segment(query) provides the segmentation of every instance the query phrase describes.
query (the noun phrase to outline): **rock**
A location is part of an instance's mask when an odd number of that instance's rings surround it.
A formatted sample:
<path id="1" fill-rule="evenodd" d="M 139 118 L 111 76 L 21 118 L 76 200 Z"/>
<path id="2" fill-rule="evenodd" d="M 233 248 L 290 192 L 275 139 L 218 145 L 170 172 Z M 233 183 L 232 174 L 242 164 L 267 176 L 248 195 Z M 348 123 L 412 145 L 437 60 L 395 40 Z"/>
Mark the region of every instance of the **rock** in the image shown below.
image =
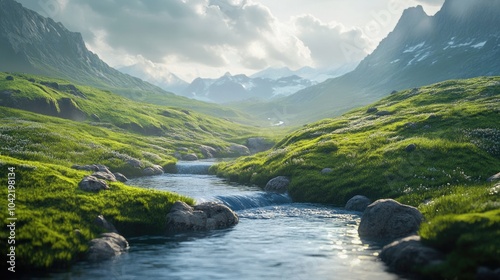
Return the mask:
<path id="1" fill-rule="evenodd" d="M 365 112 L 368 113 L 374 113 L 378 111 L 379 110 L 375 107 L 371 107 Z"/>
<path id="2" fill-rule="evenodd" d="M 269 181 L 268 182 L 265 187 L 264 190 L 270 192 L 285 193 L 288 191 L 288 187 L 290 183 L 290 181 L 287 177 L 283 176 L 279 176 L 274 178 Z"/>
<path id="3" fill-rule="evenodd" d="M 487 182 L 491 182 L 495 181 L 500 180 L 500 172 L 492 176 L 487 179 Z"/>
<path id="4" fill-rule="evenodd" d="M 78 185 L 80 189 L 84 191 L 97 192 L 101 190 L 105 190 L 109 189 L 109 188 L 106 182 L 93 176 L 87 176 L 82 179 Z"/>
<path id="5" fill-rule="evenodd" d="M 201 154 L 206 158 L 212 158 L 216 156 L 218 152 L 215 148 L 211 147 L 212 146 L 201 145 L 199 149 L 200 149 Z"/>
<path id="6" fill-rule="evenodd" d="M 246 145 L 251 153 L 253 154 L 265 151 L 271 149 L 274 145 L 274 143 L 261 137 L 254 137 L 252 138 L 248 138 L 246 141 Z"/>
<path id="7" fill-rule="evenodd" d="M 11 81 L 15 80 L 14 79 L 14 77 L 9 75 L 10 76 L 6 76 L 6 80 Z"/>
<path id="8" fill-rule="evenodd" d="M 105 219 L 103 215 L 98 215 L 94 221 L 95 224 L 101 228 L 106 232 L 111 232 L 118 233 L 116 229 L 113 224 L 112 224 Z"/>
<path id="9" fill-rule="evenodd" d="M 179 147 L 177 150 L 177 151 L 186 152 L 186 153 L 189 152 L 189 149 L 185 147 Z"/>
<path id="10" fill-rule="evenodd" d="M 95 166 L 99 169 L 96 171 L 103 172 L 107 173 L 112 174 L 112 173 L 107 166 L 99 164 L 95 164 Z"/>
<path id="11" fill-rule="evenodd" d="M 361 212 L 365 211 L 365 210 L 370 203 L 371 205 L 371 200 L 368 198 L 364 196 L 360 195 L 356 195 L 347 201 L 346 206 L 345 204 L 345 209 L 351 211 L 356 211 Z"/>
<path id="12" fill-rule="evenodd" d="M 201 231 L 227 228 L 237 224 L 239 220 L 238 217 L 231 209 L 224 205 L 211 202 L 196 205 L 194 208 L 181 201 L 175 202 L 166 218 L 167 222 L 167 233 L 176 233 L 190 231 Z"/>
<path id="13" fill-rule="evenodd" d="M 115 177 L 117 181 L 123 182 L 127 182 L 128 180 L 128 178 L 126 176 L 121 173 L 115 172 L 117 173 L 113 173 L 113 174 Z"/>
<path id="14" fill-rule="evenodd" d="M 99 167 L 96 165 L 85 165 L 83 166 L 75 164 L 71 168 L 78 170 L 91 171 L 99 171 Z"/>
<path id="15" fill-rule="evenodd" d="M 419 210 L 410 206 L 401 204 L 398 202 L 391 199 L 381 199 L 383 200 L 378 200 L 368 206 L 363 214 L 358 230 L 360 237 L 365 238 L 381 240 L 387 240 L 387 241 L 416 234 L 423 219 L 423 217 Z"/>
<path id="16" fill-rule="evenodd" d="M 479 267 L 476 272 L 476 280 L 496 280 L 500 279 L 500 267 L 495 269 L 491 269 L 487 267 L 481 266 L 483 267 Z"/>
<path id="17" fill-rule="evenodd" d="M 198 156 L 196 154 L 192 153 L 193 154 L 186 154 L 182 156 L 182 159 L 188 161 L 194 161 L 198 160 Z"/>
<path id="18" fill-rule="evenodd" d="M 115 175 L 110 172 L 109 173 L 101 171 L 99 171 L 94 173 L 90 176 L 96 177 L 96 178 L 105 180 L 114 182 L 117 181 Z"/>
<path id="19" fill-rule="evenodd" d="M 153 165 L 153 166 L 145 168 L 142 172 L 144 176 L 149 176 L 160 175 L 164 173 L 163 168 L 161 166 L 157 165 Z"/>
<path id="20" fill-rule="evenodd" d="M 375 114 L 378 116 L 387 116 L 392 114 L 391 112 L 387 111 L 379 111 Z"/>
<path id="21" fill-rule="evenodd" d="M 94 239 L 89 242 L 89 249 L 87 253 L 87 259 L 90 261 L 99 261 L 106 260 L 119 255 L 127 250 L 129 247 L 127 240 L 122 236 L 116 233 L 102 233 L 99 238 Z"/>
<path id="22" fill-rule="evenodd" d="M 136 159 L 128 159 L 126 162 L 130 167 L 140 169 L 144 167 L 144 165 L 140 160 Z"/>
<path id="23" fill-rule="evenodd" d="M 411 152 L 415 150 L 416 150 L 417 146 L 414 144 L 409 144 L 409 145 L 405 147 L 405 151 L 407 152 Z"/>
<path id="24" fill-rule="evenodd" d="M 441 263 L 444 258 L 443 254 L 433 248 L 425 246 L 421 243 L 419 236 L 414 235 L 397 240 L 384 247 L 381 252 L 380 255 L 381 260 L 385 262 L 389 267 L 389 269 L 395 272 L 401 272 L 405 273 L 412 272 L 417 272 L 416 268 L 422 268 L 429 265 L 435 265 Z"/>
<path id="25" fill-rule="evenodd" d="M 242 156 L 249 155 L 251 154 L 249 149 L 246 146 L 232 143 L 234 144 L 232 144 L 229 146 L 228 151 L 231 155 Z"/>
<path id="26" fill-rule="evenodd" d="M 331 168 L 325 168 L 321 170 L 322 175 L 323 174 L 327 174 L 333 172 L 333 169 Z"/>

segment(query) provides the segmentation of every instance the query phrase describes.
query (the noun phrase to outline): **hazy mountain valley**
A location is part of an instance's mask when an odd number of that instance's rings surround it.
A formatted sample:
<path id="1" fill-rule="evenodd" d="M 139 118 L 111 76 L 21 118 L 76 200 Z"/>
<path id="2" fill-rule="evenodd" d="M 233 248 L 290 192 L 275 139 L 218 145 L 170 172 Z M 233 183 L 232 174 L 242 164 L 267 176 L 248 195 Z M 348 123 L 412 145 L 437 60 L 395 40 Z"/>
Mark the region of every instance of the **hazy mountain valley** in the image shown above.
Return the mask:
<path id="1" fill-rule="evenodd" d="M 134 262 L 140 267 L 157 266 L 148 273 L 131 272 L 130 277 L 170 277 L 188 279 L 211 274 L 216 279 L 275 279 L 277 274 L 290 273 L 290 279 L 340 277 L 394 279 L 421 277 L 428 279 L 498 279 L 500 272 L 500 48 L 500 1 L 446 0 L 436 15 L 427 15 L 422 6 L 406 8 L 391 32 L 364 59 L 330 67 L 267 67 L 251 75 L 233 72 L 214 78 L 197 77 L 189 83 L 165 68 L 148 63 L 112 68 L 90 49 L 80 33 L 68 30 L 64 25 L 27 8 L 13 0 L 0 0 L 0 167 L 2 210 L 0 216 L 9 230 L 0 231 L 0 243 L 6 257 L 1 267 L 13 276 L 57 278 L 78 277 L 87 279 L 111 269 L 95 265 L 94 257 L 105 263 L 110 259 L 121 265 L 115 278 L 126 277 Z M 416 230 L 401 238 L 372 240 L 361 232 L 367 213 L 382 199 L 393 200 L 421 214 Z M 359 194 L 370 201 L 362 210 L 350 210 L 345 203 Z M 211 258 L 187 251 L 218 255 L 221 266 L 207 260 L 194 269 L 191 258 Z M 386 257 L 392 241 L 407 247 L 390 262 Z M 187 229 L 171 223 L 177 218 L 185 228 L 189 218 L 205 224 Z M 111 250 L 93 252 L 100 243 Z M 394 218 L 402 228 L 408 219 Z M 342 269 L 357 266 L 356 275 Z M 234 220 L 227 227 L 220 218 Z M 150 258 L 144 262 L 139 261 L 143 253 Z M 277 264 L 273 254 L 285 259 Z M 89 264 L 89 272 L 78 266 Z M 238 241 L 245 248 L 238 251 Z"/>

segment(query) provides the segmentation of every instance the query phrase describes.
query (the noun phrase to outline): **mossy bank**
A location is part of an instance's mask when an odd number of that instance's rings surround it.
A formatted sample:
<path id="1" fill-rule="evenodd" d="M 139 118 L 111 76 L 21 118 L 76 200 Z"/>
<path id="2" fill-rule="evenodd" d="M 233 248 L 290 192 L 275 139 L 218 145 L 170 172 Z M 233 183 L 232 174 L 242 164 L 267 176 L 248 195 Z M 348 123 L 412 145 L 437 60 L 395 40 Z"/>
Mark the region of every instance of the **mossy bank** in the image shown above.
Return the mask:
<path id="1" fill-rule="evenodd" d="M 499 219 L 500 197 L 498 187 L 486 181 L 488 177 L 500 171 L 500 77 L 482 77 L 473 79 L 448 81 L 424 87 L 411 89 L 395 93 L 369 106 L 357 109 L 337 118 L 324 120 L 308 125 L 286 136 L 270 151 L 215 166 L 212 172 L 235 181 L 263 186 L 269 179 L 280 175 L 289 176 L 292 180 L 288 191 L 295 201 L 317 202 L 343 206 L 350 197 L 359 194 L 367 196 L 373 200 L 381 198 L 394 198 L 403 203 L 419 207 L 427 219 L 420 231 L 424 241 L 448 253 L 447 261 L 438 268 L 425 268 L 429 276 L 444 277 L 471 277 L 478 265 L 500 267 L 500 226 Z"/>
<path id="2" fill-rule="evenodd" d="M 218 156 L 232 156 L 228 148 L 235 144 L 244 144 L 248 137 L 260 137 L 270 139 L 271 132 L 202 114 L 181 108 L 161 106 L 132 101 L 109 92 L 85 86 L 75 85 L 66 81 L 31 75 L 0 73 L 0 177 L 2 204 L 1 219 L 4 224 L 10 224 L 8 218 L 15 217 L 15 244 L 16 269 L 24 272 L 70 266 L 74 261 L 82 258 L 87 249 L 88 241 L 100 234 L 102 230 L 94 224 L 95 217 L 102 215 L 115 226 L 122 235 L 127 236 L 164 234 L 165 230 L 165 217 L 174 201 L 181 200 L 193 205 L 193 200 L 173 193 L 161 192 L 128 186 L 118 182 L 109 182 L 110 189 L 95 193 L 79 190 L 78 183 L 91 171 L 82 171 L 70 168 L 75 165 L 104 164 L 113 172 L 121 172 L 130 177 L 142 175 L 141 171 L 148 166 L 159 165 L 167 171 L 172 169 L 179 156 L 188 153 L 204 157 L 200 147 L 207 146 L 218 152 Z M 0 248 L 9 248 L 9 231 L 3 229 L 0 233 Z M 16 205 L 12 217 L 8 209 L 9 182 L 12 187 L 12 202 Z M 6 269 L 7 262 L 2 262 L 2 269 Z M 137 163 L 138 168 L 129 162 Z"/>

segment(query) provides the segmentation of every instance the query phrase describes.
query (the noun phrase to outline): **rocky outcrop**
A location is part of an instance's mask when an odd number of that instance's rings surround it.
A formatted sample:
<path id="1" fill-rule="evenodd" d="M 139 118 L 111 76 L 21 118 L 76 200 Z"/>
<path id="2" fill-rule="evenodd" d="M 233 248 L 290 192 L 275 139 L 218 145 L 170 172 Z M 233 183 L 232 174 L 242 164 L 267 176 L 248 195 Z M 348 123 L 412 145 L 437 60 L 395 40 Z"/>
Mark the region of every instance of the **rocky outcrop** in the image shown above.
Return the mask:
<path id="1" fill-rule="evenodd" d="M 113 174 L 115 177 L 117 181 L 123 182 L 127 182 L 128 180 L 128 178 L 124 175 L 122 173 L 116 172 L 117 173 L 113 173 Z"/>
<path id="2" fill-rule="evenodd" d="M 200 149 L 201 154 L 206 158 L 215 158 L 213 157 L 217 156 L 218 152 L 215 148 L 211 147 L 212 146 L 201 145 L 199 149 Z"/>
<path id="3" fill-rule="evenodd" d="M 499 181 L 500 179 L 500 172 L 492 176 L 487 179 L 487 182 Z"/>
<path id="4" fill-rule="evenodd" d="M 246 142 L 246 145 L 251 153 L 253 154 L 265 151 L 271 149 L 274 145 L 274 143 L 261 137 L 251 137 L 253 138 L 248 138 Z"/>
<path id="5" fill-rule="evenodd" d="M 96 192 L 109 189 L 109 187 L 105 181 L 101 179 L 99 179 L 93 176 L 87 176 L 82 179 L 78 185 L 81 190 L 91 192 Z"/>
<path id="6" fill-rule="evenodd" d="M 279 176 L 274 178 L 269 181 L 268 182 L 265 187 L 264 190 L 270 192 L 285 193 L 288 191 L 288 187 L 290 183 L 290 180 L 285 176 Z"/>
<path id="7" fill-rule="evenodd" d="M 323 168 L 321 171 L 322 174 L 328 174 L 333 172 L 333 169 L 331 168 Z"/>
<path id="8" fill-rule="evenodd" d="M 106 232 L 111 232 L 118 233 L 118 232 L 112 223 L 108 222 L 104 217 L 103 215 L 98 215 L 94 221 L 94 224 L 101 228 Z"/>
<path id="9" fill-rule="evenodd" d="M 371 205 L 371 200 L 368 198 L 364 196 L 360 195 L 357 195 L 348 200 L 345 206 L 346 211 L 347 210 L 352 211 L 364 212 L 370 203 Z"/>
<path id="10" fill-rule="evenodd" d="M 145 176 L 149 176 L 162 175 L 164 172 L 163 168 L 161 166 L 157 165 L 153 165 L 153 166 L 148 167 L 143 170 L 142 173 Z"/>
<path id="11" fill-rule="evenodd" d="M 405 151 L 407 152 L 411 152 L 417 149 L 417 146 L 414 144 L 409 144 L 409 145 L 405 147 Z"/>
<path id="12" fill-rule="evenodd" d="M 232 143 L 228 148 L 228 153 L 233 156 L 244 156 L 249 155 L 251 154 L 249 149 L 246 146 Z"/>
<path id="13" fill-rule="evenodd" d="M 381 199 L 383 200 L 378 200 L 368 206 L 363 214 L 358 230 L 360 237 L 369 239 L 391 241 L 395 239 L 416 234 L 423 219 L 423 217 L 419 210 L 411 206 L 405 205 L 391 199 Z"/>
<path id="14" fill-rule="evenodd" d="M 198 156 L 196 154 L 192 153 L 190 154 L 188 154 L 182 155 L 182 159 L 188 161 L 194 161 L 198 160 Z"/>
<path id="15" fill-rule="evenodd" d="M 99 238 L 95 238 L 89 242 L 89 249 L 87 253 L 87 260 L 92 261 L 99 261 L 106 260 L 119 255 L 128 250 L 129 245 L 126 239 L 122 236 L 113 232 L 101 234 Z"/>
<path id="16" fill-rule="evenodd" d="M 417 272 L 416 269 L 425 267 L 425 266 L 438 264 L 442 262 L 444 257 L 442 253 L 432 248 L 423 245 L 420 240 L 420 236 L 413 235 L 393 242 L 383 248 L 380 254 L 380 258 L 388 265 L 389 269 L 395 272 L 407 273 L 412 272 Z"/>
<path id="17" fill-rule="evenodd" d="M 114 174 L 110 172 L 108 173 L 109 172 L 97 171 L 99 172 L 94 172 L 91 176 L 95 177 L 99 179 L 108 180 L 106 181 L 116 182 L 117 180 Z"/>
<path id="18" fill-rule="evenodd" d="M 238 217 L 231 209 L 224 205 L 211 202 L 200 204 L 192 207 L 185 203 L 180 201 L 175 202 L 166 218 L 167 228 L 167 233 L 170 234 L 182 232 L 197 231 L 202 231 L 227 228 L 237 224 L 239 220 Z"/>

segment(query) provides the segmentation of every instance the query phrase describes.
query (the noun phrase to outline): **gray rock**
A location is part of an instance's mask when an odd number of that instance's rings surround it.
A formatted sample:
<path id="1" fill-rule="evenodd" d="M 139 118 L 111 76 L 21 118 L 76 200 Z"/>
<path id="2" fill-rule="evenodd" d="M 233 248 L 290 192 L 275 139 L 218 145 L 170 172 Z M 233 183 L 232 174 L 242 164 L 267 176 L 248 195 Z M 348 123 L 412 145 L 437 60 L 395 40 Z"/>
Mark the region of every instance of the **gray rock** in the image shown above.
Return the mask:
<path id="1" fill-rule="evenodd" d="M 128 180 L 128 178 L 126 176 L 121 173 L 115 172 L 117 173 L 113 173 L 113 174 L 115 177 L 117 181 L 123 182 L 127 182 Z"/>
<path id="2" fill-rule="evenodd" d="M 211 147 L 212 146 L 201 145 L 199 149 L 200 149 L 200 151 L 205 158 L 212 158 L 216 156 L 218 152 L 215 148 Z"/>
<path id="3" fill-rule="evenodd" d="M 186 154 L 182 156 L 182 159 L 188 161 L 194 161 L 198 160 L 198 156 L 196 154 L 192 153 L 193 154 Z"/>
<path id="4" fill-rule="evenodd" d="M 333 172 L 333 169 L 331 168 L 325 168 L 321 170 L 322 175 L 323 174 L 327 174 Z"/>
<path id="5" fill-rule="evenodd" d="M 109 187 L 105 181 L 97 178 L 93 176 L 87 176 L 82 179 L 78 185 L 80 189 L 84 191 L 95 192 L 97 192 L 101 190 L 105 190 L 109 189 Z"/>
<path id="6" fill-rule="evenodd" d="M 378 111 L 379 110 L 375 107 L 371 107 L 365 112 L 368 113 L 374 113 Z"/>
<path id="7" fill-rule="evenodd" d="M 176 150 L 178 151 L 187 152 L 189 152 L 189 149 L 185 147 L 180 147 Z"/>
<path id="8" fill-rule="evenodd" d="M 253 138 L 248 138 L 246 142 L 246 145 L 252 154 L 253 154 L 265 151 L 271 149 L 274 145 L 274 143 L 261 137 L 251 137 Z"/>
<path id="9" fill-rule="evenodd" d="M 94 221 L 95 224 L 101 228 L 106 232 L 111 232 L 118 233 L 116 229 L 113 224 L 109 222 L 105 219 L 103 215 L 98 215 Z"/>
<path id="10" fill-rule="evenodd" d="M 181 201 L 175 202 L 166 218 L 167 222 L 167 233 L 171 234 L 175 233 L 193 231 L 202 231 L 227 228 L 237 224 L 239 220 L 238 217 L 231 209 L 224 205 L 211 202 L 205 203 L 192 207 Z"/>
<path id="11" fill-rule="evenodd" d="M 368 198 L 364 196 L 360 195 L 357 195 L 348 200 L 345 206 L 345 209 L 351 211 L 355 211 L 364 212 L 367 207 L 367 206 L 371 204 L 371 200 Z"/>
<path id="12" fill-rule="evenodd" d="M 231 155 L 242 156 L 249 155 L 251 154 L 249 149 L 246 146 L 232 143 L 234 144 L 232 144 L 229 146 L 228 151 Z"/>
<path id="13" fill-rule="evenodd" d="M 164 173 L 164 171 L 162 167 L 158 165 L 155 165 L 148 167 L 144 169 L 142 173 L 143 173 L 144 176 L 151 176 L 160 175 Z"/>
<path id="14" fill-rule="evenodd" d="M 268 182 L 265 187 L 264 190 L 270 192 L 285 193 L 288 191 L 288 187 L 290 183 L 290 181 L 287 177 L 283 176 L 279 176 L 274 178 L 269 181 Z"/>
<path id="15" fill-rule="evenodd" d="M 83 165 L 83 166 L 75 164 L 75 165 L 72 166 L 72 168 L 77 170 L 92 171 L 99 171 L 99 167 L 96 165 Z"/>
<path id="16" fill-rule="evenodd" d="M 487 179 L 487 182 L 491 182 L 495 181 L 500 180 L 500 172 L 492 176 Z"/>
<path id="17" fill-rule="evenodd" d="M 109 173 L 101 171 L 97 171 L 99 172 L 95 172 L 90 176 L 96 177 L 96 178 L 105 180 L 109 181 L 116 182 L 117 180 L 114 174 L 110 172 Z"/>
<path id="18" fill-rule="evenodd" d="M 387 241 L 416 234 L 423 219 L 423 217 L 419 210 L 411 206 L 405 205 L 391 199 L 381 199 L 383 200 L 378 200 L 368 206 L 363 214 L 358 230 L 360 237 L 379 240 L 385 240 Z"/>
<path id="19" fill-rule="evenodd" d="M 112 174 L 112 173 L 107 166 L 99 164 L 95 164 L 95 166 L 99 169 L 96 171 L 108 173 Z"/>
<path id="20" fill-rule="evenodd" d="M 375 114 L 378 116 L 387 116 L 392 114 L 391 112 L 387 111 L 379 111 Z"/>
<path id="21" fill-rule="evenodd" d="M 102 233 L 99 238 L 92 239 L 89 243 L 89 249 L 87 253 L 87 260 L 96 262 L 106 260 L 112 258 L 121 254 L 126 251 L 129 247 L 127 240 L 122 236 L 116 233 Z"/>
<path id="22" fill-rule="evenodd" d="M 129 159 L 126 161 L 127 165 L 132 166 L 130 167 L 140 169 L 144 167 L 144 165 L 140 160 L 136 159 Z"/>
<path id="23" fill-rule="evenodd" d="M 405 147 L 405 151 L 407 152 L 411 152 L 415 150 L 416 150 L 417 146 L 414 144 L 409 144 L 409 145 Z"/>
<path id="24" fill-rule="evenodd" d="M 419 236 L 414 235 L 397 240 L 384 247 L 381 252 L 380 255 L 381 260 L 385 262 L 392 271 L 405 273 L 412 272 L 417 272 L 416 268 L 422 268 L 429 265 L 436 265 L 442 262 L 444 258 L 443 254 L 433 248 L 425 246 L 421 243 Z"/>

